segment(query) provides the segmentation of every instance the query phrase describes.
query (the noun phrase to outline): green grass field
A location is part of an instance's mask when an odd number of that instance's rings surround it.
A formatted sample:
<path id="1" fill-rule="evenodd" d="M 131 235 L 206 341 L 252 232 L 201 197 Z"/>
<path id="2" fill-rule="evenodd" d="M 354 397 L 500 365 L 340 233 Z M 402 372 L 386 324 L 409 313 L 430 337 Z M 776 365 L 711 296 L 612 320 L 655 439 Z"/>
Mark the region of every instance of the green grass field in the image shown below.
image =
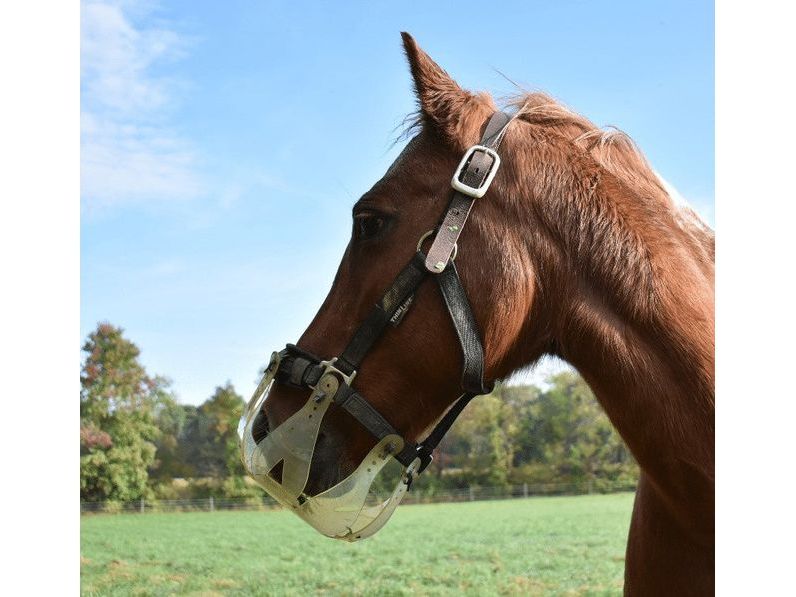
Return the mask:
<path id="1" fill-rule="evenodd" d="M 355 545 L 324 538 L 289 512 L 230 512 L 84 516 L 81 521 L 81 582 L 83 595 L 300 595 L 313 593 L 359 595 L 436 595 L 464 593 L 478 595 L 613 595 L 621 593 L 625 543 L 632 506 L 632 494 L 567 497 L 543 497 L 503 501 L 401 506 L 382 532 Z"/>

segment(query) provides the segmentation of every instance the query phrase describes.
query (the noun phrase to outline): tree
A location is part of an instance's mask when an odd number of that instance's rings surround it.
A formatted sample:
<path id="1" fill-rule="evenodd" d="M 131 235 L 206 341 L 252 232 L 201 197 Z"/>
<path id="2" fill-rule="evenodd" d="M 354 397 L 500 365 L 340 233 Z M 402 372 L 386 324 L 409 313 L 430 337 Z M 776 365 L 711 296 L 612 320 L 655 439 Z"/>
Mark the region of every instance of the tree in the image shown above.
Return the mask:
<path id="1" fill-rule="evenodd" d="M 192 476 L 192 470 L 185 462 L 182 440 L 185 428 L 189 418 L 189 409 L 194 409 L 170 400 L 163 403 L 156 416 L 156 424 L 159 430 L 159 436 L 156 442 L 156 458 L 150 469 L 150 479 L 158 483 L 169 483 L 175 478 L 183 478 Z"/>
<path id="2" fill-rule="evenodd" d="M 240 455 L 239 444 L 237 429 L 245 404 L 244 400 L 235 390 L 232 384 L 228 381 L 224 386 L 217 387 L 214 394 L 199 408 L 209 420 L 209 429 L 218 458 L 224 465 L 223 476 L 237 476 L 245 474 Z"/>
<path id="3" fill-rule="evenodd" d="M 148 470 L 154 462 L 156 449 L 155 442 L 159 435 L 155 421 L 159 407 L 174 399 L 168 391 L 168 381 L 161 377 L 150 377 L 138 360 L 140 353 L 138 347 L 123 336 L 123 329 L 102 321 L 89 336 L 82 349 L 85 355 L 81 371 L 80 413 L 81 423 L 81 500 L 115 500 L 126 501 L 149 496 Z"/>
<path id="4" fill-rule="evenodd" d="M 511 439 L 514 432 L 515 422 L 510 404 L 504 402 L 497 392 L 479 397 L 469 404 L 435 452 L 435 463 L 429 472 L 436 475 L 441 480 L 444 476 L 457 485 L 464 486 L 472 484 L 490 486 L 507 485 L 513 458 L 513 445 Z"/>
<path id="5" fill-rule="evenodd" d="M 630 454 L 583 379 L 575 373 L 562 373 L 547 380 L 549 387 L 544 391 L 534 386 L 511 386 L 498 384 L 490 395 L 478 397 L 467 408 L 435 451 L 435 459 L 427 473 L 418 480 L 418 488 L 464 487 L 468 485 L 497 485 L 531 483 L 575 484 L 590 491 L 613 487 L 618 482 L 632 486 L 637 477 L 638 470 Z"/>
<path id="6" fill-rule="evenodd" d="M 213 395 L 200 406 L 177 405 L 181 412 L 163 412 L 159 425 L 164 437 L 158 445 L 158 459 L 162 464 L 155 474 L 164 481 L 174 477 L 204 477 L 225 478 L 229 476 L 241 476 L 245 474 L 240 458 L 237 433 L 237 426 L 243 411 L 244 400 L 235 390 L 231 383 L 227 382 L 224 386 L 217 387 Z"/>
<path id="7" fill-rule="evenodd" d="M 548 470 L 551 477 L 539 480 L 584 482 L 589 490 L 595 488 L 598 480 L 616 480 L 620 477 L 634 477 L 635 466 L 629 452 L 583 379 L 574 372 L 563 372 L 548 379 L 551 387 L 540 395 L 530 406 L 520 427 L 521 461 L 514 463 L 518 465 L 527 464 L 526 472 Z"/>

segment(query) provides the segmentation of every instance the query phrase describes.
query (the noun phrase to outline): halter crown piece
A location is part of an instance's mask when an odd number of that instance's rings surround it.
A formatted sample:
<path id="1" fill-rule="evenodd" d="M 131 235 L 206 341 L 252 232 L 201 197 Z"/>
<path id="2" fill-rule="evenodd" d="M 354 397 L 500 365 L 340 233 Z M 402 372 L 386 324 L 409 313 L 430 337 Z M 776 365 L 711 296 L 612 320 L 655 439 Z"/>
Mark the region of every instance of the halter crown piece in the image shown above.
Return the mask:
<path id="1" fill-rule="evenodd" d="M 353 541 L 372 535 L 385 524 L 414 480 L 431 463 L 433 451 L 472 397 L 491 392 L 491 385 L 484 382 L 484 356 L 480 333 L 454 262 L 459 238 L 475 201 L 485 195 L 500 165 L 498 149 L 512 116 L 502 112 L 495 112 L 488 122 L 480 143 L 467 150 L 451 180 L 454 192 L 439 226 L 425 234 L 418 243 L 417 251 L 358 328 L 341 355 L 326 361 L 289 343 L 281 352 L 274 353 L 262 379 L 246 408 L 239 424 L 241 455 L 246 471 L 273 497 L 326 536 Z M 432 274 L 436 279 L 461 346 L 463 358 L 461 382 L 462 394 L 425 439 L 417 444 L 403 437 L 352 385 L 360 365 L 376 341 L 391 326 L 399 325 L 412 305 L 415 291 Z M 331 403 L 351 415 L 375 438 L 376 444 L 351 474 L 331 488 L 311 496 L 305 491 L 322 421 Z M 310 393 L 306 403 L 278 427 L 270 429 L 263 411 L 270 391 L 276 384 L 305 389 Z M 399 463 L 401 470 L 390 497 L 375 499 L 390 463 Z M 423 241 L 434 236 L 427 255 L 422 252 Z"/>

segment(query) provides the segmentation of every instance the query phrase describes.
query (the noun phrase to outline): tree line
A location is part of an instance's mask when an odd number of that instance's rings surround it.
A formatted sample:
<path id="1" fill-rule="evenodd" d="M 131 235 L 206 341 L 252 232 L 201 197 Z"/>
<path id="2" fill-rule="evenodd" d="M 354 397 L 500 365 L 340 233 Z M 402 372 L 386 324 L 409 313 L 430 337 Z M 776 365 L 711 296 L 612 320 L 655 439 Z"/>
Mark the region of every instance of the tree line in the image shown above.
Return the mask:
<path id="1" fill-rule="evenodd" d="M 230 382 L 216 388 L 212 395 L 199 406 L 179 404 L 166 377 L 150 375 L 140 363 L 138 346 L 125 337 L 122 329 L 102 321 L 82 345 L 80 412 L 80 484 L 82 501 L 128 501 L 153 498 L 254 497 L 263 493 L 245 474 L 239 458 L 236 428 L 245 403 Z M 637 464 L 597 403 L 587 385 L 577 374 L 566 372 L 551 377 L 545 390 L 532 385 L 497 385 L 493 393 L 474 399 L 441 443 L 428 470 L 416 482 L 413 488 L 432 492 L 472 486 L 502 486 L 547 483 L 573 483 L 597 492 L 620 485 L 633 486 L 638 474 Z"/>

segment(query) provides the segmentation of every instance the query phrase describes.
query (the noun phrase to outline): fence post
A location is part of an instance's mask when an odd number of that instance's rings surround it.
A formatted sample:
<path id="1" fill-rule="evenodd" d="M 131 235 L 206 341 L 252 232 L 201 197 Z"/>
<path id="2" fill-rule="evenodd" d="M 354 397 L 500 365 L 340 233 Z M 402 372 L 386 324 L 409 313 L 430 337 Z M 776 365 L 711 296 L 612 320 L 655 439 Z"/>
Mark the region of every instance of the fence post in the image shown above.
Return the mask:
<path id="1" fill-rule="evenodd" d="M 213 496 L 210 496 L 209 499 L 209 508 L 210 512 L 214 512 L 214 500 Z"/>
<path id="2" fill-rule="evenodd" d="M 474 491 L 472 486 L 469 486 L 469 501 L 474 501 Z"/>
<path id="3" fill-rule="evenodd" d="M 526 498 L 528 497 L 528 486 L 527 482 L 523 484 L 523 497 Z"/>
<path id="4" fill-rule="evenodd" d="M 145 503 L 144 498 L 141 498 L 140 501 L 140 512 L 142 515 L 145 511 Z"/>

